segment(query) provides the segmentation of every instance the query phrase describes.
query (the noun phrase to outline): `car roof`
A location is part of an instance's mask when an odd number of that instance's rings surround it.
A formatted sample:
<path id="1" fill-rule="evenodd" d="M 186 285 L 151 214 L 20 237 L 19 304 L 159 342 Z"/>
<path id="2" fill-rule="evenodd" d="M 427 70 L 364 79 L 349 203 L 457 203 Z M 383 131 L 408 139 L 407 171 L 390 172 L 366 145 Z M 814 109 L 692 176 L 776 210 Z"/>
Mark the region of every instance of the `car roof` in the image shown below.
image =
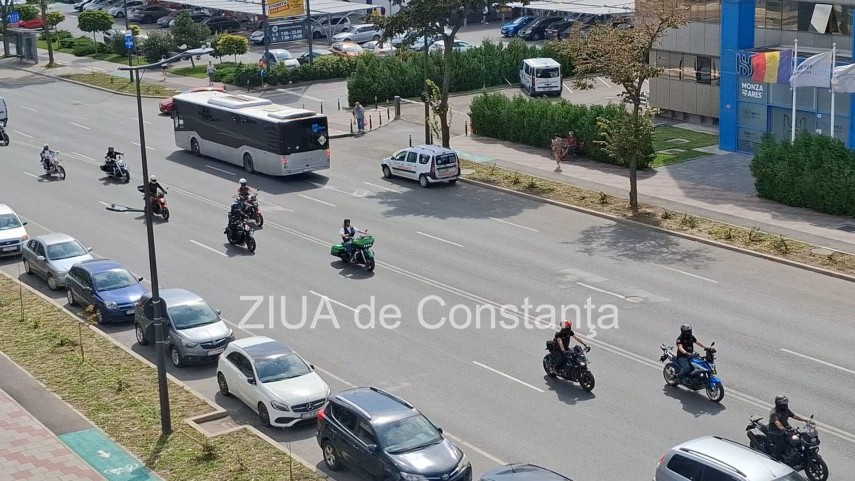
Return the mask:
<path id="1" fill-rule="evenodd" d="M 41 235 L 34 238 L 34 240 L 38 240 L 47 245 L 51 245 L 71 241 L 77 241 L 76 239 L 66 234 L 60 233 L 50 233 Z"/>
<path id="2" fill-rule="evenodd" d="M 99 273 L 117 269 L 122 269 L 127 270 L 125 267 L 117 262 L 107 259 L 92 259 L 75 264 L 91 274 Z"/>
<path id="3" fill-rule="evenodd" d="M 419 413 L 413 406 L 406 401 L 394 395 L 374 387 L 358 387 L 339 392 L 335 397 L 338 401 L 342 401 L 346 404 L 357 407 L 374 422 L 383 423 L 412 416 Z"/>
<path id="4" fill-rule="evenodd" d="M 494 469 L 487 472 L 481 476 L 480 481 L 571 481 L 573 480 L 555 472 L 539 466 L 531 464 L 509 464 Z"/>
<path id="5" fill-rule="evenodd" d="M 4 204 L 0 204 L 0 214 L 15 214 L 15 213 L 8 205 Z"/>
<path id="6" fill-rule="evenodd" d="M 555 67 L 561 65 L 557 61 L 551 58 L 530 58 L 523 61 L 535 67 Z"/>
<path id="7" fill-rule="evenodd" d="M 162 288 L 160 291 L 160 297 L 168 306 L 173 307 L 179 305 L 183 305 L 197 302 L 204 301 L 200 296 L 185 289 L 179 288 Z M 144 293 L 143 297 L 146 301 L 152 297 L 152 291 Z"/>
<path id="8" fill-rule="evenodd" d="M 351 26 L 353 29 L 370 26 L 371 27 L 375 27 L 376 29 L 376 26 L 377 25 L 364 23 L 365 24 L 361 24 L 351 25 Z M 344 33 L 349 33 L 347 32 L 346 32 Z"/>
<path id="9" fill-rule="evenodd" d="M 435 145 L 428 144 L 424 144 L 411 147 L 408 147 L 402 150 L 412 151 L 422 153 L 427 153 L 437 155 L 437 154 L 456 153 L 454 150 Z"/>
<path id="10" fill-rule="evenodd" d="M 266 358 L 274 355 L 278 355 L 294 353 L 293 349 L 281 342 L 265 336 L 253 336 L 255 337 L 246 338 L 234 341 L 231 344 L 235 347 L 239 348 L 245 352 L 251 359 L 256 360 Z"/>
<path id="11" fill-rule="evenodd" d="M 725 465 L 739 472 L 743 477 L 752 481 L 772 481 L 793 472 L 792 468 L 776 461 L 766 455 L 751 449 L 745 445 L 717 436 L 706 436 L 687 441 L 671 449 L 675 453 L 690 454 L 709 461 L 713 464 Z"/>

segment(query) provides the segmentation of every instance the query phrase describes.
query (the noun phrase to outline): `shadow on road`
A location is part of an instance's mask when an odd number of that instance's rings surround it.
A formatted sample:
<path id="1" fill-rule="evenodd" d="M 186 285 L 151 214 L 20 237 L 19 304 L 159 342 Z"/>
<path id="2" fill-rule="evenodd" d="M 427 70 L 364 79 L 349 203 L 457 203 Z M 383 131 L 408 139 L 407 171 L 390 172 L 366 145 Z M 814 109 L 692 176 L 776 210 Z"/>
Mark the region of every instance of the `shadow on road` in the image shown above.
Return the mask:
<path id="1" fill-rule="evenodd" d="M 426 189 L 420 188 L 415 180 L 414 189 L 399 193 L 387 192 L 379 192 L 373 196 L 386 209 L 382 215 L 389 217 L 422 217 L 440 219 L 480 219 L 514 217 L 527 210 L 534 210 L 544 205 L 539 202 L 525 200 L 492 190 L 467 185 L 435 184 Z M 459 200 L 451 203 L 448 198 Z M 397 180 L 393 184 L 398 185 Z"/>
<path id="2" fill-rule="evenodd" d="M 576 383 L 556 378 L 552 378 L 547 375 L 543 375 L 544 384 L 549 391 L 557 394 L 557 399 L 569 405 L 574 405 L 578 403 L 595 399 L 596 395 L 592 392 L 586 392 Z"/>
<path id="3" fill-rule="evenodd" d="M 681 387 L 672 387 L 665 384 L 662 391 L 668 397 L 680 402 L 684 411 L 691 414 L 695 417 L 700 417 L 706 415 L 716 415 L 726 410 L 726 408 L 723 404 L 710 401 L 702 391 L 693 392 Z"/>

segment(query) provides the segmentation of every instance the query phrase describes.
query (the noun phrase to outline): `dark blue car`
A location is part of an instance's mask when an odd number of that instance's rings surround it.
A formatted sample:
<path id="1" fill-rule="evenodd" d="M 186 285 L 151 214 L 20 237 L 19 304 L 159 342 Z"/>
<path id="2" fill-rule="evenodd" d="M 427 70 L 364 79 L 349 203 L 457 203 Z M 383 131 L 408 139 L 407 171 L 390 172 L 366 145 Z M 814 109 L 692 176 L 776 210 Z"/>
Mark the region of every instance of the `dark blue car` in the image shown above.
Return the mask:
<path id="1" fill-rule="evenodd" d="M 517 18 L 510 22 L 506 23 L 502 26 L 500 30 L 501 34 L 505 37 L 514 37 L 518 34 L 521 29 L 533 21 L 536 18 L 533 16 L 522 16 Z"/>
<path id="2" fill-rule="evenodd" d="M 134 321 L 134 307 L 141 297 L 147 290 L 140 282 L 143 278 L 133 274 L 120 264 L 110 260 L 97 259 L 80 262 L 71 267 L 66 277 L 67 301 L 71 305 L 93 306 L 93 314 L 100 325 L 112 322 Z"/>

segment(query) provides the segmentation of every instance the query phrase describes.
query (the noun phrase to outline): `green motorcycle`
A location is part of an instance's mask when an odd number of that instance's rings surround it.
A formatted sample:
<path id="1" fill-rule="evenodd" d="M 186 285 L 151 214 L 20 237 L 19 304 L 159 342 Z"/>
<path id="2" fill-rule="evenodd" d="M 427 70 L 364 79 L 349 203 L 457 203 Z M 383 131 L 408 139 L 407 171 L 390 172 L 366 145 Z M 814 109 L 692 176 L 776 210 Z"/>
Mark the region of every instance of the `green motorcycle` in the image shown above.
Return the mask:
<path id="1" fill-rule="evenodd" d="M 367 271 L 373 271 L 375 266 L 375 257 L 371 248 L 374 243 L 374 236 L 367 235 L 353 239 L 352 244 L 352 254 L 348 254 L 347 250 L 342 243 L 334 244 L 331 249 L 331 255 L 340 258 L 346 264 L 353 262 L 363 265 Z"/>

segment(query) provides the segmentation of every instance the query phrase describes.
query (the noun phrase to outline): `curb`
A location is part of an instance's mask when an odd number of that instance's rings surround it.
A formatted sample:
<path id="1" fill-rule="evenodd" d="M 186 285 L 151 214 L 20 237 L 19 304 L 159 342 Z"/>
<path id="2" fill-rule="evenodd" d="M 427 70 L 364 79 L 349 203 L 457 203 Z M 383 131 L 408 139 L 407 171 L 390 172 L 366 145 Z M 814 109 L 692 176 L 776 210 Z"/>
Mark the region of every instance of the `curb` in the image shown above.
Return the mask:
<path id="1" fill-rule="evenodd" d="M 276 441 L 253 426 L 243 425 L 213 434 L 208 432 L 201 428 L 198 423 L 221 419 L 229 416 L 228 411 L 201 394 L 171 374 L 167 373 L 168 380 L 178 385 L 213 408 L 213 412 L 182 420 L 209 439 L 243 429 L 248 430 L 278 450 L 304 466 L 312 472 L 322 478 L 335 481 L 332 477 L 320 470 L 314 465 L 287 450 Z M 49 297 L 4 271 L 0 270 L 0 275 L 3 275 L 39 297 L 62 310 L 80 324 L 85 324 L 89 329 L 147 366 L 156 370 L 156 366 L 142 356 L 113 338 L 108 334 L 81 320 L 79 316 Z M 64 402 L 72 409 L 86 419 L 107 438 L 113 440 L 88 418 L 51 391 L 23 368 L 21 369 L 49 392 Z M 129 455 L 139 461 L 144 466 L 146 465 L 125 448 Z M 163 479 L 153 471 L 148 470 L 160 479 Z M 8 358 L 4 353 L 0 353 Z"/>
<path id="2" fill-rule="evenodd" d="M 136 98 L 136 93 L 121 92 L 81 82 L 56 75 L 52 75 L 40 72 L 36 72 L 22 67 L 10 66 L 10 68 L 27 72 L 32 74 L 55 79 L 66 82 L 94 89 L 118 95 Z M 140 94 L 141 98 L 156 99 L 165 99 L 170 97 L 168 96 L 160 96 L 144 94 Z"/>
<path id="3" fill-rule="evenodd" d="M 847 274 L 809 265 L 772 255 L 758 252 L 709 239 L 650 225 L 645 223 L 553 200 L 474 180 L 461 177 L 461 181 L 477 186 L 495 190 L 520 197 L 545 203 L 613 221 L 647 229 L 716 247 L 801 269 L 855 283 L 855 277 Z"/>

